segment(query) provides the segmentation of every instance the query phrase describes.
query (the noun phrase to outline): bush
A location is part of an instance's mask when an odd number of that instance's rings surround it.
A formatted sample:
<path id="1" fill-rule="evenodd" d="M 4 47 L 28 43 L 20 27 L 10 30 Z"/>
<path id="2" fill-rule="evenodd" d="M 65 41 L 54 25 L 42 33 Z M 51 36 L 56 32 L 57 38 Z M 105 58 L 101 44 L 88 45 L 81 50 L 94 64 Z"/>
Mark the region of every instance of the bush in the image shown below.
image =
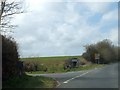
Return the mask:
<path id="1" fill-rule="evenodd" d="M 119 60 L 120 58 L 118 55 L 118 48 L 120 50 L 118 46 L 114 46 L 110 40 L 106 39 L 104 40 L 99 42 L 95 44 L 88 45 L 86 46 L 86 50 L 85 54 L 84 52 L 82 56 L 89 61 L 94 62 L 92 63 L 96 63 L 95 56 L 96 53 L 100 54 L 99 64 L 100 63 L 106 63 L 115 62 Z"/>
<path id="2" fill-rule="evenodd" d="M 38 61 L 24 61 L 24 69 L 26 72 L 39 71 L 45 71 L 46 72 L 47 71 L 47 67 L 45 65 L 41 65 Z"/>
<path id="3" fill-rule="evenodd" d="M 13 38 L 2 36 L 2 76 L 3 80 L 5 80 L 13 76 L 18 75 L 18 70 L 17 63 L 19 59 L 18 50 L 18 49 L 17 45 Z"/>
<path id="4" fill-rule="evenodd" d="M 34 64 L 31 62 L 24 62 L 24 70 L 28 72 L 34 71 Z"/>

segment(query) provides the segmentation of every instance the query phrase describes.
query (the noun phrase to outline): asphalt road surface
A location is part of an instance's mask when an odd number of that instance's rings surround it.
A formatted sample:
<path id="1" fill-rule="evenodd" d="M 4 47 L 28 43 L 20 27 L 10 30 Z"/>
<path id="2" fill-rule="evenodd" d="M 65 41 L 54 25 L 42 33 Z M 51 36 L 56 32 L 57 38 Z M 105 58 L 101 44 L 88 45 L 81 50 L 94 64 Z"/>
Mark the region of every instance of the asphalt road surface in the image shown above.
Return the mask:
<path id="1" fill-rule="evenodd" d="M 58 86 L 55 88 L 118 88 L 118 65 L 116 62 L 115 64 L 111 64 L 101 68 L 94 68 L 96 69 L 82 71 L 72 72 L 57 74 L 35 74 L 32 76 L 44 76 L 51 77 L 57 80 L 58 82 Z"/>

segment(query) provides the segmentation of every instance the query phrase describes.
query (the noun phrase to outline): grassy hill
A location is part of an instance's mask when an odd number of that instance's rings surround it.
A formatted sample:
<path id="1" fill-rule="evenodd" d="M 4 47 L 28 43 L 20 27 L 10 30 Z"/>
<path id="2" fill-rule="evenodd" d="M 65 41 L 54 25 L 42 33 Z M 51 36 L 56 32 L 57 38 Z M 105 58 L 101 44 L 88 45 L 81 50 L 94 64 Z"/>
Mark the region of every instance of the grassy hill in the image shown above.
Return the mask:
<path id="1" fill-rule="evenodd" d="M 83 67 L 82 66 L 78 68 L 76 68 L 69 70 L 70 69 L 64 70 L 63 66 L 64 67 L 65 60 L 73 58 L 77 58 L 82 62 L 86 62 L 87 64 L 87 62 L 83 57 L 79 56 L 57 56 L 55 57 L 39 57 L 25 58 L 23 58 L 19 59 L 25 62 L 23 63 L 33 64 L 33 63 L 38 65 L 41 70 L 37 71 L 35 71 L 31 72 L 33 74 L 34 72 L 34 74 L 38 73 L 59 73 L 63 72 L 76 71 L 90 69 L 101 66 L 102 65 L 96 65 L 96 64 Z M 47 68 L 47 71 L 45 72 L 44 69 Z M 31 73 L 30 72 L 26 72 L 29 73 Z"/>
<path id="2" fill-rule="evenodd" d="M 43 67 L 41 68 L 47 67 L 48 69 L 47 73 L 62 72 L 66 72 L 65 71 L 63 68 L 65 59 L 66 60 L 72 58 L 77 58 L 82 61 L 83 60 L 85 60 L 80 56 L 57 56 L 55 57 L 39 57 L 25 58 L 23 58 L 19 59 L 25 62 L 23 63 L 36 63 L 40 65 L 41 66 Z M 45 73 L 47 72 L 42 72 L 40 71 L 39 74 L 41 72 L 41 73 Z M 35 72 L 37 73 L 39 72 Z"/>

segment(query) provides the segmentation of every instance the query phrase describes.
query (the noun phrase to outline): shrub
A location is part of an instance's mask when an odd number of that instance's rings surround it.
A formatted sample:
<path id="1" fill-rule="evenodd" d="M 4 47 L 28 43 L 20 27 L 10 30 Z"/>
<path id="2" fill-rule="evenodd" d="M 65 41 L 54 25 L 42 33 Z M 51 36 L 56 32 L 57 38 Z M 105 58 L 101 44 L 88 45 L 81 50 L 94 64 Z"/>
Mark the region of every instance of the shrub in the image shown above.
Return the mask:
<path id="1" fill-rule="evenodd" d="M 9 37 L 2 36 L 2 72 L 3 80 L 5 80 L 13 76 L 18 75 L 18 70 L 17 63 L 19 59 L 18 50 L 17 44 L 16 43 L 14 39 Z"/>
<path id="2" fill-rule="evenodd" d="M 47 71 L 47 67 L 46 66 L 39 63 L 39 61 L 24 61 L 24 69 L 26 72 L 39 71 L 45 71 L 46 72 Z"/>
<path id="3" fill-rule="evenodd" d="M 29 61 L 30 62 L 26 61 L 28 62 L 24 62 L 24 70 L 28 72 L 34 71 L 35 70 L 33 62 Z"/>
<path id="4" fill-rule="evenodd" d="M 95 44 L 88 45 L 86 46 L 86 50 L 85 54 L 84 52 L 82 56 L 89 61 L 94 62 L 92 63 L 96 63 L 95 57 L 95 53 L 101 54 L 100 55 L 99 63 L 107 63 L 114 62 L 118 61 L 120 57 L 118 57 L 118 53 L 119 47 L 118 46 L 114 46 L 110 40 L 106 39 L 104 40 L 99 42 Z"/>

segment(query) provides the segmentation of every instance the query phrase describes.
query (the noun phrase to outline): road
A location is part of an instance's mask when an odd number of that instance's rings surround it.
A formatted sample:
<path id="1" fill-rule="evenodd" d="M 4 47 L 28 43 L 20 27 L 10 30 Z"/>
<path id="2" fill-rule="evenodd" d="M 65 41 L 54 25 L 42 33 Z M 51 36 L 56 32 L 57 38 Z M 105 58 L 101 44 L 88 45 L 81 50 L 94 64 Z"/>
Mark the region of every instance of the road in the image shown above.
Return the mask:
<path id="1" fill-rule="evenodd" d="M 97 68 L 90 70 L 81 71 L 73 72 L 64 73 L 58 74 L 60 73 L 56 74 L 35 74 L 32 76 L 44 76 L 51 77 L 57 80 L 58 82 L 58 86 L 55 88 L 118 88 L 118 65 L 117 63 L 115 64 L 111 64 L 101 68 Z"/>

